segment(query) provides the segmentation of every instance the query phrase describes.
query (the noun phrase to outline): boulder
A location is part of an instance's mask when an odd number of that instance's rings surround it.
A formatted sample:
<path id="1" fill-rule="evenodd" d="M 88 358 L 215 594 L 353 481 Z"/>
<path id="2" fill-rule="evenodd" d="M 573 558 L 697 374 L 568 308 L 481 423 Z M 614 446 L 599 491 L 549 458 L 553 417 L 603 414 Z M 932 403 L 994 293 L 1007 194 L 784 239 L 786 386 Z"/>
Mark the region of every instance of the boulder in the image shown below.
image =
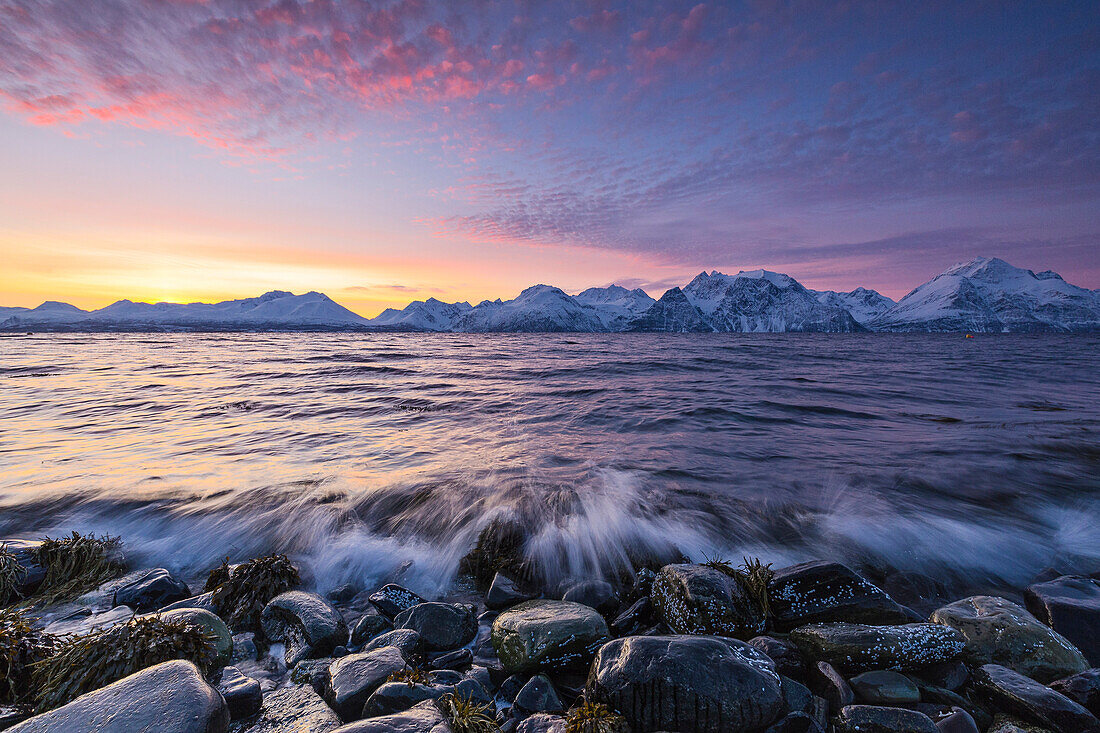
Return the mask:
<path id="1" fill-rule="evenodd" d="M 290 671 L 290 680 L 297 684 L 308 684 L 320 694 L 324 688 L 324 681 L 329 667 L 335 658 L 328 657 L 316 659 L 305 659 L 298 662 Z"/>
<path id="2" fill-rule="evenodd" d="M 395 629 L 395 630 L 381 634 L 372 639 L 361 647 L 360 652 L 367 652 L 390 646 L 396 647 L 407 657 L 413 654 L 420 646 L 420 636 L 416 631 L 409 629 Z"/>
<path id="3" fill-rule="evenodd" d="M 977 694 L 996 709 L 1016 715 L 1025 720 L 1051 729 L 1060 733 L 1100 733 L 1100 721 L 1082 706 L 1056 691 L 1004 666 L 989 664 L 976 669 L 972 676 L 972 683 Z"/>
<path id="4" fill-rule="evenodd" d="M 854 693 L 846 680 L 832 665 L 826 662 L 817 662 L 812 668 L 808 677 L 808 682 L 813 692 L 828 703 L 829 709 L 835 712 L 854 702 Z"/>
<path id="5" fill-rule="evenodd" d="M 470 605 L 426 602 L 407 609 L 396 616 L 394 622 L 396 629 L 412 629 L 420 635 L 420 648 L 425 651 L 446 651 L 461 648 L 475 639 L 478 629 L 477 620 L 473 609 Z"/>
<path id="6" fill-rule="evenodd" d="M 841 709 L 835 723 L 836 733 L 938 733 L 935 724 L 927 715 L 916 711 L 897 708 L 865 705 L 851 705 Z"/>
<path id="7" fill-rule="evenodd" d="M 531 673 L 535 672 L 585 668 L 597 649 L 609 638 L 607 625 L 603 618 L 595 609 L 579 604 L 564 601 L 537 600 L 525 602 L 501 614 L 492 624 L 491 641 L 503 666 L 511 672 Z"/>
<path id="8" fill-rule="evenodd" d="M 842 564 L 831 562 L 813 561 L 777 570 L 768 586 L 770 606 L 776 628 L 784 632 L 810 623 L 847 622 L 877 625 L 901 624 L 911 620 L 904 609 L 879 588 Z"/>
<path id="9" fill-rule="evenodd" d="M 718 569 L 702 565 L 679 564 L 664 566 L 651 586 L 650 596 L 654 611 L 677 634 L 698 634 L 734 637 L 752 637 L 764 631 L 765 617 L 752 601 L 738 579 Z"/>
<path id="10" fill-rule="evenodd" d="M 264 696 L 259 715 L 239 730 L 235 728 L 236 733 L 330 733 L 342 724 L 337 715 L 312 688 L 303 686 L 289 686 L 270 691 Z"/>
<path id="11" fill-rule="evenodd" d="M 956 630 L 942 625 L 925 623 L 890 626 L 875 626 L 845 623 L 828 623 L 803 626 L 790 633 L 790 638 L 809 659 L 826 661 L 843 671 L 856 672 L 880 669 L 913 669 L 953 660 L 960 655 L 964 647 L 964 639 Z"/>
<path id="12" fill-rule="evenodd" d="M 602 580 L 587 580 L 571 586 L 562 596 L 562 600 L 581 604 L 594 608 L 606 617 L 614 613 L 619 606 L 619 600 L 614 588 L 610 583 Z"/>
<path id="13" fill-rule="evenodd" d="M 1039 621 L 1022 607 L 1003 598 L 988 596 L 973 596 L 944 606 L 933 613 L 930 620 L 957 630 L 966 640 L 965 659 L 972 665 L 996 664 L 1007 667 L 1032 678 L 1045 682 L 1083 671 L 1089 667 L 1085 658 L 1069 641 Z"/>
<path id="14" fill-rule="evenodd" d="M 994 718 L 990 728 L 988 729 L 987 733 L 1053 733 L 1053 731 L 1049 728 L 1031 724 L 1013 716 L 1002 714 L 998 714 Z"/>
<path id="15" fill-rule="evenodd" d="M 414 606 L 425 602 L 425 600 L 412 591 L 395 584 L 387 584 L 378 591 L 369 596 L 369 600 L 382 615 L 392 619 L 402 612 Z"/>
<path id="16" fill-rule="evenodd" d="M 431 699 L 415 705 L 410 709 L 400 713 L 363 720 L 340 727 L 333 733 L 453 733 L 453 730 L 436 704 Z"/>
<path id="17" fill-rule="evenodd" d="M 639 636 L 616 639 L 602 646 L 593 661 L 588 680 L 588 689 L 594 700 L 606 703 L 625 717 L 635 731 L 698 731 L 702 733 L 728 733 L 761 729 L 776 721 L 786 711 L 778 676 L 769 658 L 747 644 L 728 638 L 678 635 L 674 636 Z"/>
<path id="18" fill-rule="evenodd" d="M 935 722 L 938 733 L 982 733 L 974 719 L 967 711 L 959 708 L 954 708 L 951 713 L 934 721 Z"/>
<path id="19" fill-rule="evenodd" d="M 764 733 L 824 733 L 823 729 L 813 716 L 809 714 L 801 712 L 793 712 L 788 714 L 767 728 Z"/>
<path id="20" fill-rule="evenodd" d="M 544 675 L 540 674 L 532 677 L 520 690 L 513 701 L 516 708 L 525 714 L 540 713 L 559 713 L 564 709 L 549 678 Z"/>
<path id="21" fill-rule="evenodd" d="M 751 639 L 747 642 L 769 657 L 775 664 L 777 671 L 781 674 L 793 677 L 800 677 L 805 671 L 805 661 L 801 653 L 794 644 L 786 640 L 768 636 L 759 636 Z"/>
<path id="22" fill-rule="evenodd" d="M 230 721 L 228 709 L 220 694 L 204 680 L 198 669 L 189 662 L 177 660 L 155 665 L 80 697 L 64 706 L 31 718 L 8 730 L 14 733 L 131 733 L 142 731 L 161 733 L 225 733 Z"/>
<path id="23" fill-rule="evenodd" d="M 283 642 L 285 646 L 285 661 L 288 667 L 293 667 L 301 659 L 325 657 L 337 646 L 348 642 L 348 628 L 339 612 L 319 595 L 295 590 L 278 595 L 269 602 L 261 614 L 261 626 L 265 636 L 272 641 Z"/>
<path id="24" fill-rule="evenodd" d="M 406 667 L 406 661 L 400 650 L 395 647 L 384 647 L 368 652 L 353 654 L 336 659 L 330 664 L 323 680 L 324 698 L 344 721 L 351 721 L 360 717 L 367 699 L 384 683 L 390 675 L 400 671 Z"/>
<path id="25" fill-rule="evenodd" d="M 525 601 L 535 599 L 535 594 L 525 591 L 512 579 L 498 572 L 494 576 L 485 597 L 485 605 L 487 609 L 498 610 L 506 609 Z"/>
<path id="26" fill-rule="evenodd" d="M 222 670 L 222 675 L 217 687 L 228 707 L 231 719 L 236 720 L 252 716 L 260 710 L 262 703 L 262 692 L 258 681 L 245 675 L 235 667 L 227 667 Z"/>
<path id="27" fill-rule="evenodd" d="M 96 614 L 91 614 L 85 609 L 79 609 L 56 620 L 45 626 L 44 632 L 55 635 L 82 635 L 97 631 L 105 630 L 117 625 L 131 620 L 135 614 L 129 606 L 117 606 L 108 611 Z"/>
<path id="28" fill-rule="evenodd" d="M 799 682 L 780 674 L 782 696 L 787 710 L 791 712 L 800 712 L 812 715 L 815 709 L 814 695 L 806 686 Z"/>
<path id="29" fill-rule="evenodd" d="M 429 656 L 428 665 L 429 669 L 436 670 L 459 670 L 467 668 L 472 664 L 473 658 L 473 654 L 471 650 L 467 648 L 463 648 L 449 652 L 432 655 Z"/>
<path id="30" fill-rule="evenodd" d="M 376 609 L 372 608 L 356 621 L 351 632 L 350 643 L 354 646 L 360 646 L 377 636 L 393 629 L 391 620 L 380 614 Z"/>
<path id="31" fill-rule="evenodd" d="M 179 608 L 157 614 L 163 621 L 181 621 L 201 627 L 213 637 L 217 654 L 214 663 L 215 669 L 230 663 L 234 649 L 234 638 L 223 620 L 212 612 L 197 608 Z"/>
<path id="32" fill-rule="evenodd" d="M 857 698 L 868 705 L 890 705 L 901 706 L 920 702 L 921 698 L 920 692 L 916 684 L 906 676 L 897 672 L 888 670 L 877 670 L 862 673 L 850 679 L 849 683 Z"/>
<path id="33" fill-rule="evenodd" d="M 200 608 L 214 613 L 218 613 L 213 601 L 213 590 L 199 595 L 189 597 L 179 601 L 174 602 L 160 608 L 161 612 L 180 608 Z"/>
<path id="34" fill-rule="evenodd" d="M 425 700 L 434 700 L 451 691 L 452 686 L 399 682 L 386 682 L 374 691 L 367 700 L 362 711 L 362 718 L 372 718 L 402 712 Z"/>
<path id="35" fill-rule="evenodd" d="M 126 605 L 141 613 L 155 610 L 190 597 L 191 593 L 187 585 L 170 574 L 168 570 L 161 568 L 146 570 L 139 577 L 114 591 L 113 606 Z"/>
<path id="36" fill-rule="evenodd" d="M 1088 709 L 1094 716 L 1100 717 L 1100 668 L 1094 668 L 1053 682 L 1048 686 Z"/>
<path id="37" fill-rule="evenodd" d="M 535 714 L 522 720 L 515 729 L 515 733 L 567 733 L 568 728 L 565 719 L 558 715 L 542 714 Z"/>
<path id="38" fill-rule="evenodd" d="M 1065 576 L 1028 586 L 1024 593 L 1026 607 L 1036 617 L 1067 639 L 1079 649 L 1092 666 L 1100 666 L 1100 581 L 1086 576 Z"/>
<path id="39" fill-rule="evenodd" d="M 653 610 L 650 598 L 646 595 L 633 602 L 628 608 L 615 617 L 610 626 L 616 636 L 634 635 L 642 628 L 643 624 L 648 623 L 652 615 Z"/>

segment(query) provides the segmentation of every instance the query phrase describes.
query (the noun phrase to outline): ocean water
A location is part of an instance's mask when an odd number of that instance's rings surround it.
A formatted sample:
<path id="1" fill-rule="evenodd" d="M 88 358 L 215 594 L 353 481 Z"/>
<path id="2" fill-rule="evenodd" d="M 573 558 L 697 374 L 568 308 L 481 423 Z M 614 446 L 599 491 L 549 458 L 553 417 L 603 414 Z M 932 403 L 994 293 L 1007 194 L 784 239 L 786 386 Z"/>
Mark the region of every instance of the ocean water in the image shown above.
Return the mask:
<path id="1" fill-rule="evenodd" d="M 1095 336 L 803 335 L 56 334 L 0 339 L 0 537 L 55 535 L 74 529 L 121 536 L 135 561 L 195 576 L 227 556 L 236 561 L 273 550 L 291 553 L 321 591 L 347 581 L 366 585 L 396 578 L 427 595 L 444 592 L 481 528 L 495 517 L 517 518 L 530 531 L 529 551 L 549 580 L 619 574 L 638 556 L 760 558 L 780 565 L 812 558 L 838 559 L 865 567 L 916 570 L 959 585 L 1018 586 L 1047 565 L 1069 572 L 1100 568 L 1100 338 Z"/>

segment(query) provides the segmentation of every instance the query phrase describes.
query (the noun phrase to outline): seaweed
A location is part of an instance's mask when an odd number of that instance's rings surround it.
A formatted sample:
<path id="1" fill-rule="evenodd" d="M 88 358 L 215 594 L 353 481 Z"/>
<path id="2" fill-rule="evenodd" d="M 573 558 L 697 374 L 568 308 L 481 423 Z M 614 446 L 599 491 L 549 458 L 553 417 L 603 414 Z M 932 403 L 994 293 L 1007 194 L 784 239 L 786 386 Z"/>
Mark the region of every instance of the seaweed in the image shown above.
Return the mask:
<path id="1" fill-rule="evenodd" d="M 23 597 L 19 590 L 27 575 L 27 569 L 20 564 L 15 555 L 8 550 L 6 544 L 0 542 L 0 606 L 5 606 Z"/>
<path id="2" fill-rule="evenodd" d="M 50 656 L 53 651 L 57 637 L 33 629 L 21 610 L 5 609 L 0 612 L 0 704 L 16 705 L 28 703 L 33 699 L 32 666 Z"/>
<path id="3" fill-rule="evenodd" d="M 83 536 L 74 531 L 70 537 L 55 539 L 45 538 L 42 543 L 33 549 L 34 561 L 46 569 L 45 577 L 36 594 L 36 599 L 47 605 L 78 596 L 121 574 L 123 567 L 121 561 L 121 540 L 105 535 L 99 539 L 92 534 Z"/>
<path id="4" fill-rule="evenodd" d="M 276 596 L 300 584 L 300 577 L 298 571 L 284 554 L 274 554 L 254 559 L 233 568 L 228 578 L 214 589 L 212 597 L 213 604 L 218 613 L 234 631 L 260 631 L 260 616 L 267 603 Z"/>
<path id="5" fill-rule="evenodd" d="M 32 684 L 36 692 L 38 713 L 66 704 L 82 694 L 98 689 L 153 665 L 176 659 L 190 660 L 205 674 L 210 671 L 217 655 L 215 637 L 204 627 L 184 621 L 167 621 L 155 616 L 136 618 L 108 629 L 62 639 L 55 653 L 33 665 Z"/>
<path id="6" fill-rule="evenodd" d="M 220 565 L 211 570 L 204 585 L 203 593 L 212 591 L 229 580 L 231 572 L 228 555 Z"/>
<path id="7" fill-rule="evenodd" d="M 569 710 L 566 719 L 566 733 L 629 733 L 629 727 L 625 719 L 610 709 L 607 705 L 586 700 Z"/>
<path id="8" fill-rule="evenodd" d="M 491 704 L 483 704 L 476 702 L 469 698 L 452 693 L 448 693 L 440 697 L 436 703 L 449 723 L 454 733 L 500 733 L 500 729 L 491 713 L 492 708 Z"/>
<path id="9" fill-rule="evenodd" d="M 770 563 L 764 565 L 759 558 L 743 557 L 743 562 L 741 566 L 736 568 L 719 556 L 711 558 L 704 555 L 705 561 L 703 565 L 720 571 L 737 580 L 749 598 L 766 620 L 772 617 L 768 592 L 768 586 L 774 576 Z"/>
<path id="10" fill-rule="evenodd" d="M 406 664 L 405 668 L 391 674 L 387 677 L 387 682 L 404 682 L 411 686 L 417 684 L 431 685 L 433 681 L 427 671 L 422 666 Z"/>

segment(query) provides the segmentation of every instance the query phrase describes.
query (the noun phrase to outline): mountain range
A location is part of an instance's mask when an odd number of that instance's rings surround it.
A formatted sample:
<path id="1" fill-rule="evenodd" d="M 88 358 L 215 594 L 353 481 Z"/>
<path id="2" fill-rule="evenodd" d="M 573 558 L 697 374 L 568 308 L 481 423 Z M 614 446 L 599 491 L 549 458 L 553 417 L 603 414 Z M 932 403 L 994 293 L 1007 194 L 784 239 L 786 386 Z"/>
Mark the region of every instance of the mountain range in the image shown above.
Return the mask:
<path id="1" fill-rule="evenodd" d="M 896 302 L 872 290 L 860 287 L 850 292 L 809 290 L 789 275 L 763 270 L 736 273 L 702 272 L 683 287 L 671 287 L 656 301 L 642 290 L 612 285 L 571 295 L 558 288 L 542 284 L 529 287 L 512 300 L 486 300 L 472 307 L 468 302 L 446 303 L 433 298 L 413 302 L 401 310 L 389 308 L 373 319 L 362 318 L 319 292 L 297 295 L 275 290 L 258 297 L 210 304 L 137 303 L 124 299 L 99 310 L 87 311 L 50 300 L 35 308 L 0 307 L 0 331 L 109 331 L 189 330 L 193 331 L 326 330 L 479 332 L 845 332 L 1071 332 L 1100 331 L 1100 292 L 1071 285 L 1053 271 L 1035 273 L 995 258 L 979 258 L 950 268 Z"/>

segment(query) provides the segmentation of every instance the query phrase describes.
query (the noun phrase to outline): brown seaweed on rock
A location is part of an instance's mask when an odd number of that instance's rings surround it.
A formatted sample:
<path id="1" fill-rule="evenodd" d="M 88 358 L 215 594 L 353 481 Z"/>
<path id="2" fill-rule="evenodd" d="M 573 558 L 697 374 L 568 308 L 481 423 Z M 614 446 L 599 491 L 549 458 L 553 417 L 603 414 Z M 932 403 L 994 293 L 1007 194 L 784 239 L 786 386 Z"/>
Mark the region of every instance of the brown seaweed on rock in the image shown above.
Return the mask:
<path id="1" fill-rule="evenodd" d="M 613 711 L 605 704 L 585 700 L 570 710 L 566 717 L 566 733 L 629 733 L 630 729 L 625 719 Z"/>
<path id="2" fill-rule="evenodd" d="M 36 693 L 39 713 L 64 705 L 80 696 L 159 663 L 179 659 L 191 660 L 204 674 L 209 671 L 217 655 L 216 641 L 213 635 L 203 627 L 183 621 L 167 621 L 155 616 L 137 618 L 105 630 L 63 639 L 54 654 L 34 665 L 32 673 L 32 683 Z"/>
<path id="3" fill-rule="evenodd" d="M 97 587 L 104 582 L 120 575 L 124 569 L 121 552 L 121 539 L 106 536 L 98 538 L 91 534 L 83 536 L 74 531 L 71 536 L 57 539 L 47 538 L 33 550 L 34 561 L 46 570 L 45 577 L 36 594 L 37 599 L 46 605 L 73 598 Z"/>
<path id="4" fill-rule="evenodd" d="M 300 574 L 285 554 L 275 554 L 254 559 L 233 568 L 226 579 L 213 590 L 212 601 L 217 612 L 234 631 L 260 631 L 260 614 L 271 599 L 297 586 L 300 582 Z M 219 571 L 215 569 L 212 576 Z"/>
<path id="5" fill-rule="evenodd" d="M 0 543 L 0 606 L 6 606 L 22 597 L 19 589 L 27 576 L 27 570 L 18 561 L 15 554 L 9 551 L 4 543 Z"/>
<path id="6" fill-rule="evenodd" d="M 454 733 L 500 733 L 500 729 L 491 713 L 492 708 L 491 704 L 481 704 L 469 698 L 452 693 L 448 693 L 440 697 L 437 704 Z"/>
<path id="7" fill-rule="evenodd" d="M 33 666 L 48 657 L 53 651 L 56 644 L 56 637 L 33 629 L 21 610 L 7 609 L 0 611 L 0 704 L 17 705 L 31 702 L 33 698 L 32 672 Z"/>

